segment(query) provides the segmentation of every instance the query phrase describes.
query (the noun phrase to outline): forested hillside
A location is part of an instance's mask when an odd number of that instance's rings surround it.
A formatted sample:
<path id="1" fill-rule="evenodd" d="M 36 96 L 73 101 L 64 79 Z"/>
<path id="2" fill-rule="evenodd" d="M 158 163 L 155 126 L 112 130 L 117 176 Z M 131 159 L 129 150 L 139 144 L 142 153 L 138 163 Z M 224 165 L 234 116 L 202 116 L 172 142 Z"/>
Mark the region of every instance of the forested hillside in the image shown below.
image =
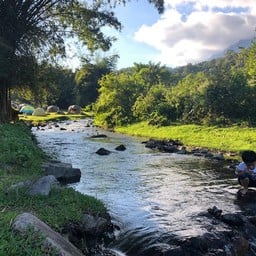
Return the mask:
<path id="1" fill-rule="evenodd" d="M 105 126 L 110 126 L 123 125 L 129 123 L 141 121 L 147 121 L 151 124 L 160 126 L 169 124 L 172 122 L 190 123 L 212 125 L 228 125 L 236 123 L 250 126 L 256 124 L 256 107 L 255 103 L 256 91 L 256 43 L 254 42 L 248 49 L 244 49 L 239 53 L 230 51 L 222 58 L 212 60 L 203 62 L 196 65 L 189 64 L 186 66 L 173 69 L 168 68 L 159 64 L 150 63 L 147 65 L 139 64 L 135 64 L 134 67 L 105 75 L 99 82 L 99 97 L 94 105 L 94 109 L 96 113 L 96 122 Z"/>
<path id="2" fill-rule="evenodd" d="M 75 103 L 94 111 L 97 124 L 109 127 L 143 121 L 147 121 L 151 124 L 159 126 L 168 125 L 172 122 L 188 123 L 212 125 L 229 125 L 234 123 L 249 126 L 256 125 L 256 106 L 255 102 L 256 94 L 256 44 L 255 42 L 248 48 L 243 50 L 239 53 L 229 51 L 224 57 L 199 63 L 195 65 L 190 64 L 173 69 L 160 64 L 151 62 L 147 64 L 135 63 L 133 67 L 120 70 L 116 70 L 117 56 L 99 59 L 86 59 L 80 69 L 75 72 L 45 63 L 40 64 L 36 86 L 24 89 L 13 90 L 15 100 L 29 102 L 36 105 L 45 106 L 51 104 L 55 104 L 64 109 Z"/>

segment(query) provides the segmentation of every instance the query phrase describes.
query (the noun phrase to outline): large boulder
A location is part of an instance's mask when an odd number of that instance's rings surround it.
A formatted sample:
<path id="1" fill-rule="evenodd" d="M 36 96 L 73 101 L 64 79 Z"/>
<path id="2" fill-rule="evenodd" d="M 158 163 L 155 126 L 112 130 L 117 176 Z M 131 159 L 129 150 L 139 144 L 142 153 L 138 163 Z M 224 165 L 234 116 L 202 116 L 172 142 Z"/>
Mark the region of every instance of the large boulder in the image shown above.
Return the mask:
<path id="1" fill-rule="evenodd" d="M 120 145 L 115 148 L 115 150 L 120 151 L 125 151 L 126 149 L 126 147 L 122 144 Z"/>
<path id="2" fill-rule="evenodd" d="M 67 163 L 55 162 L 51 162 L 44 164 L 45 174 L 46 175 L 53 175 L 60 183 L 65 184 L 79 182 L 81 177 L 81 172 L 79 168 L 73 168 L 71 164 Z"/>
<path id="3" fill-rule="evenodd" d="M 12 190 L 16 190 L 17 191 L 22 188 L 27 188 L 27 194 L 31 196 L 35 196 L 39 195 L 48 196 L 53 188 L 57 188 L 59 187 L 59 183 L 56 178 L 52 175 L 48 175 L 46 176 L 40 177 L 40 178 L 34 181 L 35 180 L 30 180 L 19 182 L 10 186 L 6 191 L 6 193 L 8 193 Z"/>
<path id="4" fill-rule="evenodd" d="M 32 184 L 28 192 L 29 195 L 34 196 L 39 195 L 43 195 L 48 196 L 50 193 L 52 188 L 58 186 L 58 182 L 59 183 L 56 178 L 52 175 L 48 175 L 40 178 L 35 182 Z"/>
<path id="5" fill-rule="evenodd" d="M 57 250 L 58 255 L 73 256 L 81 256 L 85 255 L 83 254 L 71 243 L 65 239 L 58 233 L 53 230 L 45 223 L 32 214 L 30 213 L 25 212 L 17 216 L 13 223 L 12 227 L 14 231 L 22 235 L 31 230 L 31 228 L 35 231 L 40 233 L 43 237 L 42 246 L 46 248 L 52 248 Z"/>
<path id="6" fill-rule="evenodd" d="M 82 218 L 82 230 L 87 233 L 92 235 L 96 236 L 108 231 L 109 225 L 108 220 L 104 218 L 97 216 L 96 217 L 88 214 L 84 214 Z"/>
<path id="7" fill-rule="evenodd" d="M 77 105 L 72 105 L 68 107 L 68 114 L 80 114 L 81 112 L 81 107 Z"/>
<path id="8" fill-rule="evenodd" d="M 95 152 L 99 155 L 108 155 L 112 152 L 104 148 L 101 148 L 99 149 Z"/>

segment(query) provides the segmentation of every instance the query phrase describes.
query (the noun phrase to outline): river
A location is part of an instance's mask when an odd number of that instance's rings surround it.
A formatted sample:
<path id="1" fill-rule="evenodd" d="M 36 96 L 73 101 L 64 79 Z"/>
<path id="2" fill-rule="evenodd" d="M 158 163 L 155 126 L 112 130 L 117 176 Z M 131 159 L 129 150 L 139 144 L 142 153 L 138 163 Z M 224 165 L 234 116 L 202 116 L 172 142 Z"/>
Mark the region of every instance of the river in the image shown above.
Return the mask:
<path id="1" fill-rule="evenodd" d="M 42 149 L 60 161 L 70 163 L 76 168 L 80 168 L 82 174 L 80 182 L 70 185 L 76 190 L 102 200 L 108 209 L 114 223 L 121 227 L 117 240 L 111 247 L 121 251 L 126 255 L 133 256 L 142 255 L 143 248 L 148 248 L 158 246 L 169 247 L 170 237 L 190 237 L 200 235 L 207 231 L 208 220 L 204 217 L 200 217 L 200 213 L 206 212 L 208 208 L 216 206 L 227 213 L 239 212 L 242 208 L 237 199 L 237 191 L 239 187 L 234 176 L 234 172 L 221 162 L 206 159 L 190 155 L 183 155 L 157 152 L 147 148 L 142 142 L 146 139 L 104 131 L 88 125 L 88 120 L 59 122 L 58 125 L 50 124 L 43 129 L 33 128 L 33 132 L 36 136 Z M 111 151 L 111 155 L 101 156 L 95 153 L 98 149 L 102 147 Z M 102 132 L 108 137 L 102 138 L 91 138 L 91 136 Z M 114 149 L 121 144 L 125 145 L 126 150 L 121 152 Z"/>

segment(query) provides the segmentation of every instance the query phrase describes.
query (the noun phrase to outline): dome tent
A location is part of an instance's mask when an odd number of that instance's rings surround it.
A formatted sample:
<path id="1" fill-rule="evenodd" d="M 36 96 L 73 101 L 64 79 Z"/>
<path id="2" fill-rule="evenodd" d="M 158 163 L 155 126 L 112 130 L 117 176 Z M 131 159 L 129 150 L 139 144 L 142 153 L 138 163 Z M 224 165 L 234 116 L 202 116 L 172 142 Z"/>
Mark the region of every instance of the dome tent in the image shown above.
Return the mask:
<path id="1" fill-rule="evenodd" d="M 47 112 L 58 112 L 59 111 L 59 107 L 55 105 L 51 105 L 47 107 Z"/>
<path id="2" fill-rule="evenodd" d="M 81 107 L 77 105 L 72 105 L 68 107 L 68 114 L 80 114 L 81 112 Z"/>
<path id="3" fill-rule="evenodd" d="M 25 114 L 31 115 L 34 111 L 35 110 L 33 106 L 27 105 L 23 106 L 20 110 L 20 113 Z"/>
<path id="4" fill-rule="evenodd" d="M 45 111 L 41 108 L 36 108 L 32 114 L 34 116 L 45 116 L 46 115 Z"/>

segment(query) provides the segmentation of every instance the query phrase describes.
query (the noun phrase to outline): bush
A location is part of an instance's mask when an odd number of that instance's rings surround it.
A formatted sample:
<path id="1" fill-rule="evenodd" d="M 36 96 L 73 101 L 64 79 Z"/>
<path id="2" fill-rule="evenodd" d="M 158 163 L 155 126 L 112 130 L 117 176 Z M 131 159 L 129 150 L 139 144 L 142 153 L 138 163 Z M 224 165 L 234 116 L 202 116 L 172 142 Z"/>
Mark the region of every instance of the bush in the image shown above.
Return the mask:
<path id="1" fill-rule="evenodd" d="M 153 113 L 150 118 L 148 123 L 149 125 L 153 125 L 158 127 L 162 126 L 166 126 L 170 124 L 170 122 L 167 118 L 167 117 L 159 115 L 158 113 Z"/>

